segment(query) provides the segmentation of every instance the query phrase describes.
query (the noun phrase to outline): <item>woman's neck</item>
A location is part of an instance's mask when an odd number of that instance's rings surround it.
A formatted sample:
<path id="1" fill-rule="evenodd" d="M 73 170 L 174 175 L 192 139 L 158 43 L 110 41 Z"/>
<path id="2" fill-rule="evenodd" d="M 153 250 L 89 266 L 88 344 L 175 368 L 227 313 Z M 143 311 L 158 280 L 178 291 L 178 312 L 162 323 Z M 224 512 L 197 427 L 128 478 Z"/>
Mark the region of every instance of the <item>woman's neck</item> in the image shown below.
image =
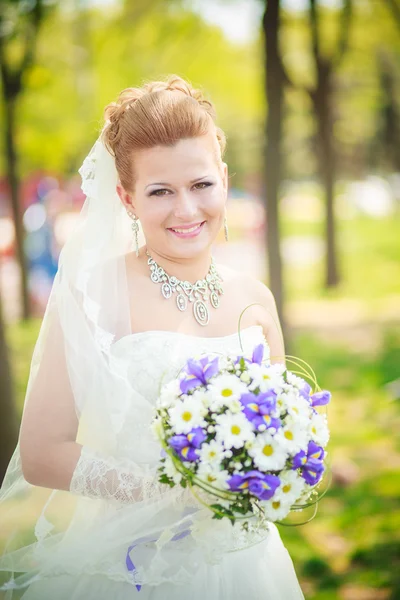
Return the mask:
<path id="1" fill-rule="evenodd" d="M 145 245 L 142 249 L 145 261 L 147 261 L 148 257 L 145 250 L 147 250 L 153 260 L 161 267 L 162 267 L 169 276 L 173 276 L 182 281 L 188 281 L 193 284 L 198 280 L 205 278 L 210 268 L 212 256 L 211 249 L 197 256 L 185 259 L 186 258 L 174 258 L 159 254 L 154 250 L 146 246 Z"/>

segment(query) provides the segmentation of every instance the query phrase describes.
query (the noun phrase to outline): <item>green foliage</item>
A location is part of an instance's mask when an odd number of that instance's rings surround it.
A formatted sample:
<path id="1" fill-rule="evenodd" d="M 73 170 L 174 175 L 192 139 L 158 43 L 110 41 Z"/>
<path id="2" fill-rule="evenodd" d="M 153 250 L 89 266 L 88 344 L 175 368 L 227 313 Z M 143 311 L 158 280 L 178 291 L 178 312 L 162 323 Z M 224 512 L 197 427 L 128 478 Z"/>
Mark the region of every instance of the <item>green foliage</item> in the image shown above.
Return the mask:
<path id="1" fill-rule="evenodd" d="M 36 64 L 26 76 L 26 92 L 20 104 L 20 122 L 18 134 L 18 145 L 22 162 L 22 174 L 41 168 L 63 174 L 75 172 L 101 128 L 104 107 L 115 99 L 122 89 L 141 85 L 143 81 L 162 78 L 171 73 L 182 75 L 207 91 L 216 105 L 220 123 L 230 138 L 244 139 L 251 132 L 256 130 L 255 120 L 260 120 L 263 112 L 263 95 L 258 83 L 257 43 L 251 44 L 244 51 L 226 40 L 220 29 L 207 24 L 187 9 L 173 9 L 167 4 L 153 1 L 141 10 L 131 10 L 128 3 L 125 9 L 117 8 L 81 10 L 70 10 L 65 3 L 47 19 L 43 25 L 38 45 Z M 246 156 L 240 142 L 231 168 L 237 172 Z M 5 168 L 0 163 L 0 172 Z"/>
<path id="2" fill-rule="evenodd" d="M 228 41 L 218 27 L 205 23 L 197 13 L 191 12 L 189 2 L 149 2 L 120 3 L 104 8 L 84 8 L 84 4 L 59 3 L 58 10 L 50 10 L 41 28 L 34 67 L 25 76 L 25 92 L 19 106 L 18 147 L 22 162 L 21 171 L 23 176 L 33 169 L 44 169 L 62 174 L 75 173 L 101 126 L 104 107 L 115 98 L 122 89 L 173 73 L 186 77 L 206 90 L 216 105 L 220 123 L 228 135 L 227 159 L 234 185 L 242 185 L 250 178 L 257 180 L 261 173 L 265 107 L 262 44 L 259 34 L 249 43 L 238 45 Z M 357 155 L 357 168 L 369 161 L 368 146 L 375 139 L 380 106 L 384 99 L 381 94 L 377 53 L 384 51 L 394 65 L 398 64 L 400 40 L 390 12 L 381 3 L 367 2 L 356 5 L 349 50 L 336 78 L 334 135 L 338 143 L 341 172 L 351 172 Z M 285 176 L 298 177 L 313 176 L 316 168 L 312 145 L 315 130 L 310 101 L 302 86 L 312 84 L 314 75 L 310 54 L 310 30 L 304 13 L 285 11 L 281 39 L 286 68 L 301 88 L 286 90 L 287 109 L 284 124 Z M 321 8 L 323 53 L 330 54 L 338 34 L 338 11 Z M 0 173 L 4 171 L 4 163 L 0 161 Z"/>

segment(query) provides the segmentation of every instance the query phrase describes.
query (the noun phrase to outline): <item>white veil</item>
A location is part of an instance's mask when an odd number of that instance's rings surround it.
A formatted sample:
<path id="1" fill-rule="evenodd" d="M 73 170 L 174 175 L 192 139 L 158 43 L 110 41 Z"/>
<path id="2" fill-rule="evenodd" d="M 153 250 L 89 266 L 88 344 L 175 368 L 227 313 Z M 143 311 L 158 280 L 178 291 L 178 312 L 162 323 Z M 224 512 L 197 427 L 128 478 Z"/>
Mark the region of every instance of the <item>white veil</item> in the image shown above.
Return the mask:
<path id="1" fill-rule="evenodd" d="M 58 268 L 33 355 L 24 409 L 45 394 L 56 399 L 59 406 L 73 403 L 79 422 L 77 441 L 84 447 L 73 478 L 73 493 L 34 486 L 26 482 L 22 473 L 19 441 L 0 491 L 0 543 L 6 542 L 0 549 L 0 582 L 7 591 L 7 598 L 13 598 L 14 590 L 44 579 L 64 574 L 71 576 L 104 574 L 116 580 L 130 583 L 138 588 L 142 584 L 157 585 L 163 582 L 189 582 L 196 568 L 197 554 L 202 545 L 194 542 L 196 521 L 199 533 L 204 526 L 209 532 L 207 545 L 209 552 L 218 553 L 218 547 L 211 535 L 219 530 L 219 540 L 232 549 L 234 545 L 231 523 L 211 521 L 211 513 L 197 502 L 188 491 L 177 486 L 172 489 L 159 483 L 156 469 L 160 454 L 158 442 L 149 443 L 149 425 L 153 416 L 153 407 L 126 377 L 126 358 L 113 353 L 113 342 L 131 333 L 131 319 L 125 256 L 132 251 L 133 239 L 129 218 L 116 192 L 117 176 L 114 159 L 104 146 L 101 134 L 80 169 L 86 199 L 76 228 L 61 251 Z M 128 412 L 135 444 L 128 457 L 118 445 L 120 431 Z M 179 561 L 179 553 L 186 558 L 192 554 L 192 560 Z M 190 525 L 193 535 L 185 535 Z"/>

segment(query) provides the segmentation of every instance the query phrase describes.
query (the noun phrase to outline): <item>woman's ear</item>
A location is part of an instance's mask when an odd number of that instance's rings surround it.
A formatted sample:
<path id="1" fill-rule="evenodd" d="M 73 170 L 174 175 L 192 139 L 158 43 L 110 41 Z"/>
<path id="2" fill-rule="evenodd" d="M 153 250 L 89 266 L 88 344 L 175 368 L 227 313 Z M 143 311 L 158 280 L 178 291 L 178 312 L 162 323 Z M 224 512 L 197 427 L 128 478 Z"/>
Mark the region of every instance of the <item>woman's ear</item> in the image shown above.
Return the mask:
<path id="1" fill-rule="evenodd" d="M 123 187 L 120 182 L 118 182 L 116 188 L 118 195 L 126 210 L 129 211 L 135 212 L 135 208 L 133 204 L 132 195 L 126 191 Z"/>

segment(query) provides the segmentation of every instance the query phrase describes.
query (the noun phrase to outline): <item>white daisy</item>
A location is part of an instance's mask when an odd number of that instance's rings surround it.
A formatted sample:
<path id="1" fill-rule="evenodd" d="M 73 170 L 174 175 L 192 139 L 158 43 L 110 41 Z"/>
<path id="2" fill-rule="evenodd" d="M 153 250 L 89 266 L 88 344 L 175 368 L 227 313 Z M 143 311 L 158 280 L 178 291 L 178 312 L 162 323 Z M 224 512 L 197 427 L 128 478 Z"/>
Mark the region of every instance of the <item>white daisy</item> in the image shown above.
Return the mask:
<path id="1" fill-rule="evenodd" d="M 261 504 L 265 511 L 266 516 L 268 520 L 274 521 L 283 519 L 287 516 L 290 511 L 291 503 L 287 501 L 285 502 L 283 498 L 276 498 L 274 493 L 274 495 L 271 499 L 267 501 L 263 501 Z"/>
<path id="2" fill-rule="evenodd" d="M 283 394 L 285 401 L 287 410 L 289 413 L 296 421 L 306 423 L 308 422 L 311 414 L 310 404 L 301 396 L 293 391 Z"/>
<path id="3" fill-rule="evenodd" d="M 210 406 L 212 410 L 217 410 L 225 406 L 230 406 L 230 403 L 234 400 L 239 400 L 242 394 L 247 393 L 247 386 L 234 375 L 230 374 L 223 374 L 214 378 L 208 387 L 209 393 L 211 395 L 212 399 Z"/>
<path id="4" fill-rule="evenodd" d="M 213 399 L 211 394 L 206 390 L 202 388 L 195 390 L 193 394 L 192 393 L 192 398 L 196 400 L 196 402 L 201 403 L 204 407 L 208 409 Z"/>
<path id="5" fill-rule="evenodd" d="M 192 396 L 189 396 L 178 402 L 173 406 L 169 408 L 169 420 L 175 434 L 188 433 L 195 427 L 199 426 L 203 427 L 207 425 L 203 415 L 207 414 L 207 409 Z"/>
<path id="6" fill-rule="evenodd" d="M 275 490 L 274 499 L 283 501 L 284 505 L 288 503 L 291 505 L 297 501 L 303 492 L 305 483 L 303 478 L 299 476 L 297 472 L 293 470 L 284 470 L 279 474 L 280 482 L 280 486 Z"/>
<path id="7" fill-rule="evenodd" d="M 282 427 L 275 436 L 276 441 L 280 443 L 285 450 L 292 455 L 301 450 L 306 450 L 308 445 L 309 438 L 308 427 L 307 429 L 308 422 L 304 423 L 300 421 L 295 420 L 291 417 L 287 417 L 284 422 Z"/>
<path id="8" fill-rule="evenodd" d="M 199 451 L 199 455 L 201 464 L 207 464 L 215 467 L 220 465 L 224 457 L 224 450 L 223 446 L 218 440 L 212 440 L 208 443 L 203 443 Z"/>
<path id="9" fill-rule="evenodd" d="M 252 456 L 257 467 L 263 471 L 274 470 L 278 470 L 284 467 L 288 456 L 287 452 L 277 440 L 275 436 L 270 435 L 267 431 L 262 433 L 258 434 L 252 445 L 248 450 L 249 455 Z"/>
<path id="10" fill-rule="evenodd" d="M 255 363 L 248 366 L 248 371 L 253 381 L 249 386 L 250 391 L 259 387 L 261 392 L 264 392 L 270 389 L 276 390 L 277 392 L 282 389 L 285 382 L 282 375 L 285 370 L 285 366 L 279 363 L 272 365 L 259 365 Z"/>
<path id="11" fill-rule="evenodd" d="M 217 440 L 223 442 L 225 448 L 229 449 L 233 447 L 236 448 L 242 448 L 245 442 L 253 439 L 255 434 L 254 435 L 252 424 L 247 419 L 243 413 L 232 414 L 229 410 L 226 414 L 216 415 L 216 436 Z"/>
<path id="12" fill-rule="evenodd" d="M 288 370 L 286 376 L 287 382 L 289 383 L 298 389 L 302 389 L 304 387 L 305 381 L 304 379 L 296 375 L 292 372 Z"/>
<path id="13" fill-rule="evenodd" d="M 314 442 L 324 447 L 328 442 L 330 436 L 327 421 L 327 417 L 323 414 L 315 413 L 312 417 L 309 426 L 309 434 Z"/>
<path id="14" fill-rule="evenodd" d="M 276 398 L 276 415 L 273 415 L 279 417 L 283 415 L 288 412 L 287 405 L 287 396 L 286 392 L 279 391 Z"/>
<path id="15" fill-rule="evenodd" d="M 226 490 L 230 489 L 227 481 L 230 477 L 229 471 L 222 469 L 212 468 L 211 466 L 205 463 L 200 463 L 198 467 L 197 474 L 198 478 L 214 486 L 219 489 Z"/>

